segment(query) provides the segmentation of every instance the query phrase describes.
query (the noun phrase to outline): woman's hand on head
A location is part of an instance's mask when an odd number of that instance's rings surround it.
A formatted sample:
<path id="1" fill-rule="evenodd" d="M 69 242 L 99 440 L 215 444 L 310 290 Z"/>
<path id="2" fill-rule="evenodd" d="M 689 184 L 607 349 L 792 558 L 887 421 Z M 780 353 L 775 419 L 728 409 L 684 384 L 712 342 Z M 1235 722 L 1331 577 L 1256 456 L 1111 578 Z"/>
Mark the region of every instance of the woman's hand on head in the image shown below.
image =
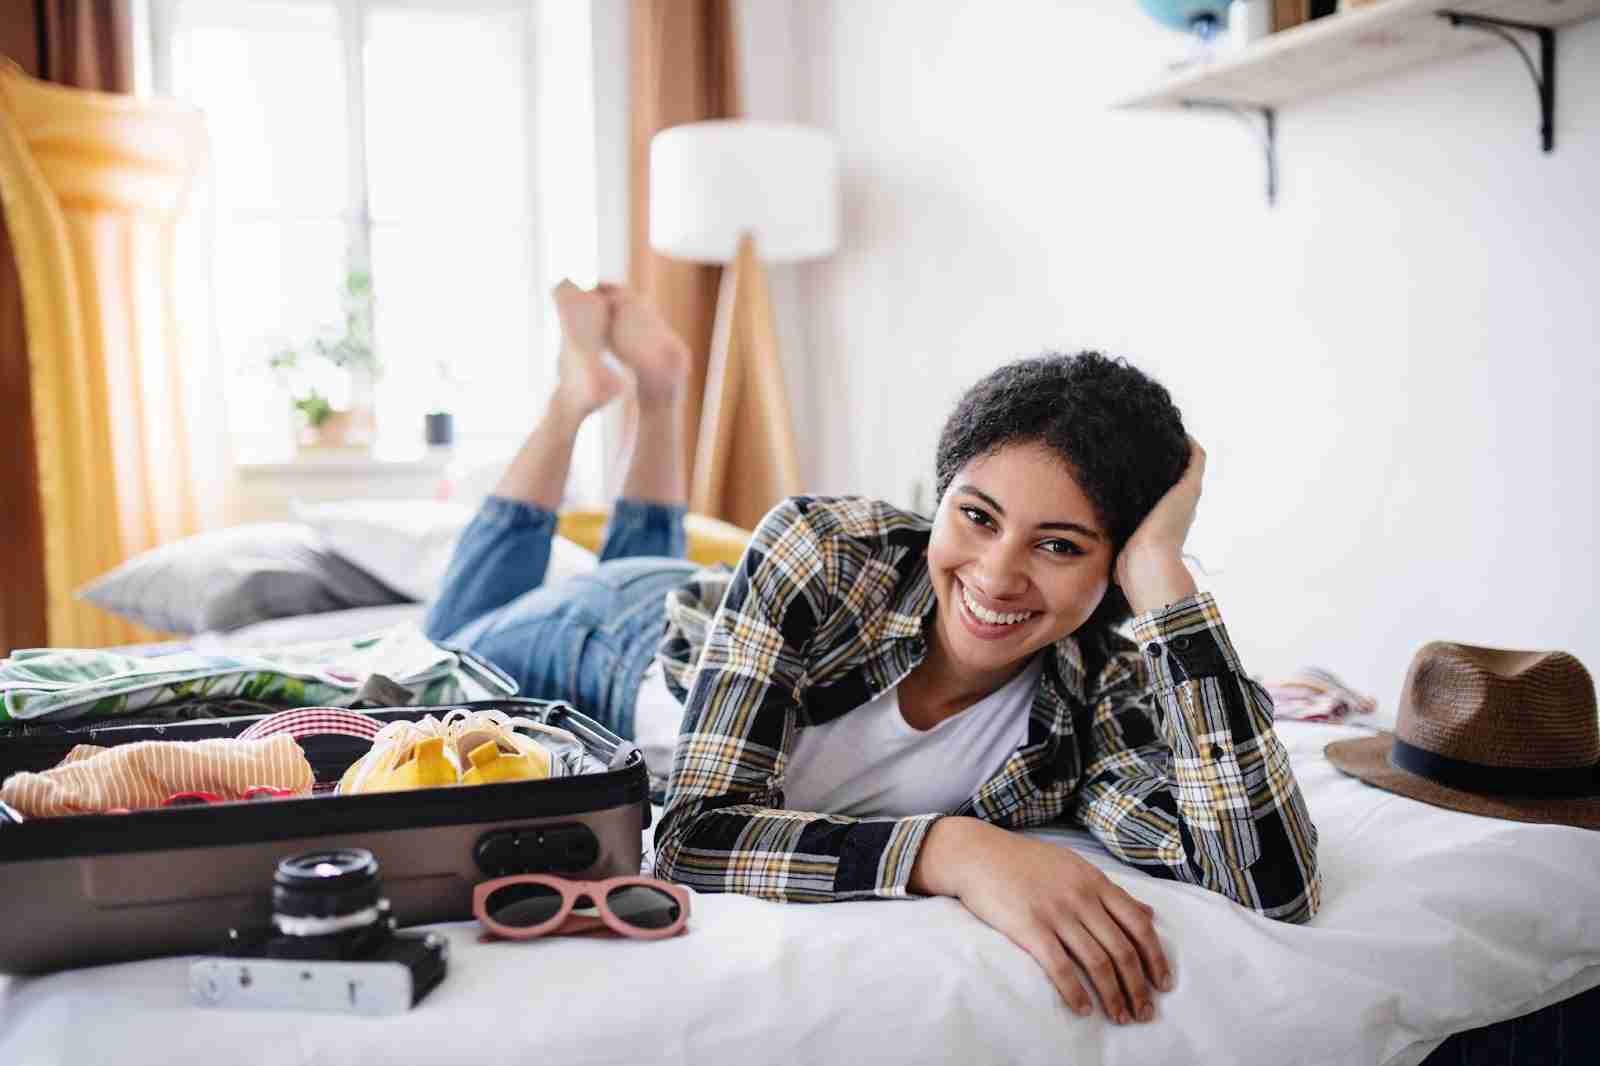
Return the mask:
<path id="1" fill-rule="evenodd" d="M 1171 969 L 1153 927 L 1153 909 L 1129 895 L 1094 866 L 1066 847 L 1015 834 L 977 819 L 947 817 L 936 822 L 925 839 L 911 878 L 914 890 L 955 896 L 977 917 L 1035 958 L 1070 1009 L 1086 1016 L 1094 1005 L 1080 973 L 1086 974 L 1108 1017 L 1120 1023 L 1149 1020 L 1153 1014 L 1155 989 L 1171 988 Z"/>
<path id="2" fill-rule="evenodd" d="M 1182 551 L 1196 514 L 1206 462 L 1205 450 L 1190 436 L 1190 459 L 1183 475 L 1160 499 L 1125 543 L 1115 562 L 1115 580 L 1136 613 L 1162 607 L 1194 593 L 1196 587 L 1182 562 Z"/>

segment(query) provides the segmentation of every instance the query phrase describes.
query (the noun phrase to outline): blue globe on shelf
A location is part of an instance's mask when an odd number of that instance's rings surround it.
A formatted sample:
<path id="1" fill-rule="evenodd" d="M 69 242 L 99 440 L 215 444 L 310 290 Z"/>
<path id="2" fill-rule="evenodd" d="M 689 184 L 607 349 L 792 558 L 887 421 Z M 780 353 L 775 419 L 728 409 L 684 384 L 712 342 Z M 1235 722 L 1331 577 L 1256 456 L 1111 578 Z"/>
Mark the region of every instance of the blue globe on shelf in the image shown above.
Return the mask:
<path id="1" fill-rule="evenodd" d="M 1139 6 L 1150 16 L 1165 26 L 1192 34 L 1204 42 L 1211 42 L 1226 28 L 1228 3 L 1203 0 L 1139 0 Z"/>

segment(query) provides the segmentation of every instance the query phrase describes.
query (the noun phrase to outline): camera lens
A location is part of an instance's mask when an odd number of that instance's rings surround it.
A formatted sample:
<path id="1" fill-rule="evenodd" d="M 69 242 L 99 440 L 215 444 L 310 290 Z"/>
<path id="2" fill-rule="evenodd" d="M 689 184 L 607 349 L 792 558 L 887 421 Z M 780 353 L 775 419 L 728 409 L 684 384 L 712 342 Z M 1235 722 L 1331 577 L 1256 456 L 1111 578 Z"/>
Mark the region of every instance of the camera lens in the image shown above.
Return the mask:
<path id="1" fill-rule="evenodd" d="M 272 889 L 272 921 L 279 935 L 268 938 L 263 951 L 268 957 L 304 959 L 355 959 L 367 957 L 389 939 L 393 929 L 388 900 L 382 897 L 378 863 L 370 850 L 349 848 L 308 852 L 279 861 Z"/>
<path id="2" fill-rule="evenodd" d="M 284 923 L 282 919 L 331 919 L 340 929 L 377 920 L 381 889 L 377 862 L 370 850 L 352 848 L 311 852 L 283 859 L 277 866 L 272 895 L 274 916 L 286 933 L 298 928 L 306 935 L 336 930 L 332 928 L 318 928 L 316 921 Z"/>

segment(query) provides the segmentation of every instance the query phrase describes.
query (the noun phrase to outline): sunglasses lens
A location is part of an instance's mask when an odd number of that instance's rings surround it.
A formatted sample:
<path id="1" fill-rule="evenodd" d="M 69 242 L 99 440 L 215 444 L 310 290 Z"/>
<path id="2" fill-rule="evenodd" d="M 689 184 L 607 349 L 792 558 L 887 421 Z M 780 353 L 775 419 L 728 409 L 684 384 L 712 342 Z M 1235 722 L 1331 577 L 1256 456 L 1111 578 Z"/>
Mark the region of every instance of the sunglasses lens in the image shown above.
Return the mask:
<path id="1" fill-rule="evenodd" d="M 677 901 L 669 894 L 657 888 L 640 885 L 623 885 L 613 889 L 606 897 L 606 903 L 617 918 L 637 928 L 651 930 L 669 927 L 678 920 L 681 910 Z"/>
<path id="2" fill-rule="evenodd" d="M 490 894 L 485 901 L 485 913 L 494 921 L 511 928 L 531 928 L 547 922 L 559 912 L 563 898 L 555 889 L 545 885 L 530 883 L 520 883 L 501 887 Z"/>

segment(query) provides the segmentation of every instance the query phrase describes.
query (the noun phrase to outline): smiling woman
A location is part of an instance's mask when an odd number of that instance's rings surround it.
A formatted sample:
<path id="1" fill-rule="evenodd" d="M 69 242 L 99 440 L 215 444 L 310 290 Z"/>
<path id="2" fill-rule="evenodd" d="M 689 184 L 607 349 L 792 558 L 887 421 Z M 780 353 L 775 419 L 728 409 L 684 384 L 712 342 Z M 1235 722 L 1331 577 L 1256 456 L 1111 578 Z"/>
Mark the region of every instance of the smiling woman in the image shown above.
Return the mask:
<path id="1" fill-rule="evenodd" d="M 1115 856 L 1156 876 L 1201 885 L 1269 918 L 1308 921 L 1320 901 L 1315 830 L 1272 724 L 1271 697 L 1244 672 L 1210 595 L 1197 591 L 1180 558 L 1199 498 L 1205 460 L 1164 388 L 1127 364 L 1092 353 L 1044 356 L 1002 366 L 964 395 L 942 432 L 936 462 L 940 502 L 933 521 L 874 499 L 791 496 L 765 515 L 733 572 L 686 564 L 675 403 L 688 352 L 650 307 L 622 289 L 561 286 L 554 295 L 566 332 L 557 395 L 497 490 L 463 536 L 428 622 L 429 636 L 473 648 L 516 676 L 525 695 L 570 700 L 671 768 L 656 834 L 656 875 L 694 887 L 801 903 L 948 894 L 1035 958 L 1072 1008 L 1087 1014 L 1093 993 L 1114 1021 L 1149 1020 L 1173 976 L 1148 908 L 1071 850 L 1005 830 L 1061 822 L 1089 829 Z M 595 570 L 548 586 L 541 583 L 575 427 L 618 386 L 599 354 L 607 345 L 641 380 L 638 446 Z"/>
<path id="2" fill-rule="evenodd" d="M 1108 588 L 1113 550 L 1108 537 L 1099 532 L 1092 505 L 1057 454 L 1041 444 L 1021 443 L 1002 447 L 967 463 L 958 482 L 943 492 L 928 550 L 928 568 L 939 605 L 929 657 L 901 684 L 901 708 L 920 707 L 933 721 L 960 711 L 1022 670 L 1036 652 L 1079 630 L 1103 601 Z M 1071 522 L 1064 515 L 1082 516 Z"/>
<path id="3" fill-rule="evenodd" d="M 993 372 L 964 394 L 942 429 L 936 460 L 937 491 L 942 503 L 958 472 L 976 459 L 1009 443 L 1030 442 L 1053 458 L 1055 469 L 1021 493 L 1036 499 L 1052 499 L 1039 488 L 1049 485 L 1078 497 L 1058 501 L 1075 515 L 1096 520 L 1088 523 L 1114 556 L 1166 492 L 1179 481 L 1190 461 L 1190 446 L 1179 412 L 1165 387 L 1128 365 L 1091 351 L 1075 355 L 1019 360 Z M 1101 630 L 1123 622 L 1132 614 L 1124 592 L 1113 583 L 1087 622 Z M 1069 472 L 1070 485 L 1060 486 L 1058 473 Z"/>

